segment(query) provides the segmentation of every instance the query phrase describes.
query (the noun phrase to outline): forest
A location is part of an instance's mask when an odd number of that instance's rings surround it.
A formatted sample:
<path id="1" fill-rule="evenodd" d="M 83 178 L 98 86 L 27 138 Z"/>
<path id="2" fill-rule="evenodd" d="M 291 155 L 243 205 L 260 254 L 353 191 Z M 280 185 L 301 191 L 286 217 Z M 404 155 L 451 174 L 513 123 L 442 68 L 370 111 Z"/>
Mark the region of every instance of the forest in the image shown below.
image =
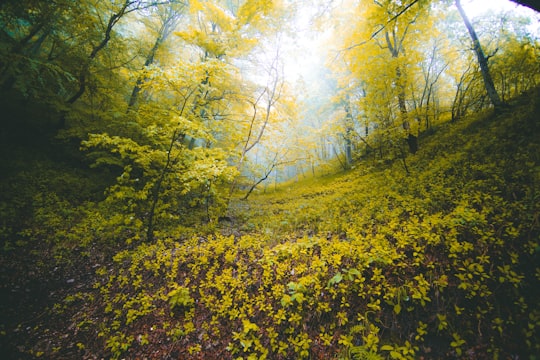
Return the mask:
<path id="1" fill-rule="evenodd" d="M 0 4 L 0 353 L 4 359 L 479 359 L 540 360 L 540 11 L 534 1 L 430 0 L 3 0 Z"/>

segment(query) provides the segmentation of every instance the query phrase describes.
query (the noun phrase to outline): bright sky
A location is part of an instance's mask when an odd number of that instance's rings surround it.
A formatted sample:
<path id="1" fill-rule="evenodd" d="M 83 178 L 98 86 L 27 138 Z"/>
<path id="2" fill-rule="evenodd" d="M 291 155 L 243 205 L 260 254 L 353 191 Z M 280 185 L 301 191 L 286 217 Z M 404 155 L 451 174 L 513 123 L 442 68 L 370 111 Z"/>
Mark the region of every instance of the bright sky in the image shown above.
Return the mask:
<path id="1" fill-rule="evenodd" d="M 528 14 L 534 14 L 534 11 L 525 7 L 508 0 L 462 0 L 462 4 L 469 17 L 473 17 L 481 14 L 489 10 L 500 11 L 517 11 L 521 13 Z"/>
<path id="2" fill-rule="evenodd" d="M 312 33 L 308 32 L 310 12 L 304 10 L 299 12 L 301 17 L 297 21 L 297 26 L 299 30 L 296 38 L 285 41 L 285 52 L 287 54 L 285 74 L 291 80 L 300 76 L 307 77 L 314 67 L 320 66 L 325 60 L 318 58 L 325 56 L 316 49 L 323 42 L 319 41 L 325 36 L 324 34 L 318 35 L 319 39 L 314 38 Z M 516 12 L 531 18 L 530 31 L 540 37 L 540 16 L 533 10 L 515 3 L 509 0 L 462 0 L 462 4 L 468 16 L 472 19 L 489 11 L 502 12 L 500 11 Z"/>
<path id="3" fill-rule="evenodd" d="M 490 10 L 497 12 L 509 12 L 516 13 L 520 15 L 527 16 L 531 19 L 531 23 L 528 27 L 529 32 L 540 38 L 540 15 L 533 10 L 527 7 L 525 7 L 509 0 L 462 0 L 462 4 L 468 16 L 472 19 Z"/>

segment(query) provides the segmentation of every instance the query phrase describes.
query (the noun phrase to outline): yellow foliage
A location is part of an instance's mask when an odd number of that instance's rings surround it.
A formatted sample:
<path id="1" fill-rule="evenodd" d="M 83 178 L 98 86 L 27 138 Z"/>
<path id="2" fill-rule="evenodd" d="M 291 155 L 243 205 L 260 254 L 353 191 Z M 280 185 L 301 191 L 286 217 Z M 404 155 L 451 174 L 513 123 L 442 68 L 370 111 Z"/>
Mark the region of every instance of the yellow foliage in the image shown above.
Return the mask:
<path id="1" fill-rule="evenodd" d="M 457 140 L 455 134 L 471 124 L 452 124 L 430 150 L 445 156 L 434 158 L 430 151 L 410 161 L 415 176 L 407 176 L 398 164 L 371 168 L 370 172 L 358 170 L 336 176 L 311 180 L 289 192 L 290 184 L 264 194 L 257 194 L 243 210 L 239 207 L 232 215 L 239 219 L 237 233 L 163 239 L 117 253 L 109 270 L 99 269 L 94 303 L 107 315 L 100 337 L 111 354 L 126 354 L 135 346 L 131 329 L 139 329 L 146 323 L 158 324 L 159 330 L 174 337 L 180 349 L 190 349 L 185 357 L 193 357 L 219 350 L 233 358 L 307 358 L 316 352 L 330 353 L 362 351 L 395 359 L 411 359 L 429 355 L 425 341 L 436 337 L 441 342 L 437 351 L 459 357 L 474 348 L 480 331 L 485 339 L 485 352 L 504 352 L 506 339 L 512 337 L 531 353 L 537 350 L 540 313 L 533 289 L 539 273 L 535 261 L 538 245 L 528 234 L 540 230 L 528 213 L 538 206 L 532 200 L 518 201 L 514 198 L 519 188 L 524 194 L 536 191 L 535 182 L 509 182 L 510 167 L 519 166 L 511 159 L 485 162 L 495 153 L 491 150 L 495 143 L 483 148 L 477 138 L 466 140 L 452 153 L 440 148 L 440 142 Z M 213 168 L 221 165 L 219 153 L 206 157 L 207 148 L 193 152 L 201 159 L 192 165 L 198 170 L 181 175 L 202 181 L 215 175 Z M 128 157 L 130 144 L 105 137 L 90 139 L 98 144 L 114 144 Z M 506 124 L 491 122 L 488 131 L 507 133 Z M 524 165 L 534 152 L 519 154 Z M 212 345 L 212 334 L 219 334 L 220 344 Z M 523 171 L 521 177 L 536 176 L 533 171 Z"/>

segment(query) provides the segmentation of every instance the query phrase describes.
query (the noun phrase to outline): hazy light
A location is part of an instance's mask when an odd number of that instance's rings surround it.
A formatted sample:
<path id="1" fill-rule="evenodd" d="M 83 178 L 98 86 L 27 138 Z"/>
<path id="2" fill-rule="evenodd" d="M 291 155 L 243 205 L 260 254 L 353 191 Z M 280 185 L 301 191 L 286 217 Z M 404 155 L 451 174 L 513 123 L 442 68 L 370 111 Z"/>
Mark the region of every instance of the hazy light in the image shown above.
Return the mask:
<path id="1" fill-rule="evenodd" d="M 508 12 L 527 17 L 531 19 L 531 23 L 527 28 L 530 33 L 535 34 L 538 38 L 540 35 L 540 15 L 530 8 L 523 6 L 509 0 L 464 0 L 462 4 L 468 16 L 472 19 L 485 14 L 490 11 L 497 13 L 504 12 Z"/>

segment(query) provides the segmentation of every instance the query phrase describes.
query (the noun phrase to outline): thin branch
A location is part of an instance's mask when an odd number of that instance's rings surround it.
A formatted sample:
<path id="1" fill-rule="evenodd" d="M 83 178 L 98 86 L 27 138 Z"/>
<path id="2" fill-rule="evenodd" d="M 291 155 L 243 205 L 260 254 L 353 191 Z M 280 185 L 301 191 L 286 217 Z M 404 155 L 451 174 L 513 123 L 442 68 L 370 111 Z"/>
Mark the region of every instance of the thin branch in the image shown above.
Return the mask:
<path id="1" fill-rule="evenodd" d="M 382 24 L 380 28 L 373 33 L 372 34 L 369 39 L 364 41 L 360 43 L 355 44 L 341 50 L 337 53 L 340 53 L 344 51 L 348 51 L 365 44 L 373 39 L 382 31 L 392 22 L 394 21 L 400 16 L 407 11 L 415 4 L 421 0 L 413 0 L 411 3 L 406 6 L 399 12 L 386 22 L 386 24 Z"/>
<path id="2" fill-rule="evenodd" d="M 259 102 L 264 94 L 265 94 L 267 90 L 266 87 L 256 100 L 255 102 L 249 102 L 252 104 L 254 111 L 251 121 L 248 134 L 244 148 L 243 154 L 247 153 L 248 152 L 257 144 L 258 140 L 257 140 L 250 145 L 249 144 L 253 130 L 253 128 L 255 121 L 257 113 L 257 107 Z"/>
<path id="3" fill-rule="evenodd" d="M 288 162 L 285 162 L 277 161 L 279 155 L 279 151 L 278 150 L 275 154 L 270 167 L 268 168 L 262 178 L 261 178 L 255 183 L 254 183 L 246 194 L 242 199 L 243 200 L 247 200 L 249 196 L 257 186 L 268 178 L 273 170 L 277 167 L 285 164 Z M 286 153 L 282 156 L 284 157 L 288 153 Z"/>

